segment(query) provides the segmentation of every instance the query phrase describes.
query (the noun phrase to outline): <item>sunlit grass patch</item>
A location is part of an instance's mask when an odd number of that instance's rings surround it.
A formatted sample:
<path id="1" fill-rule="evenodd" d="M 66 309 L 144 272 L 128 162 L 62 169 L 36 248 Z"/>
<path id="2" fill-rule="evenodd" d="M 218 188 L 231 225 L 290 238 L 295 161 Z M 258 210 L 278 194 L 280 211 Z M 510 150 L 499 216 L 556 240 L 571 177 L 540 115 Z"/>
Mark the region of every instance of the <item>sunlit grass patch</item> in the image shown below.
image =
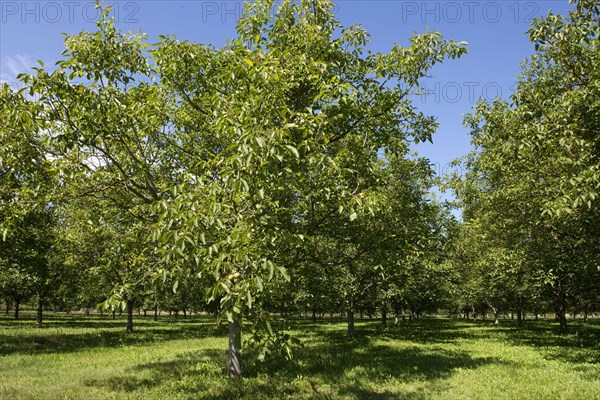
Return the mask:
<path id="1" fill-rule="evenodd" d="M 0 318 L 0 399 L 19 399 L 281 399 L 499 399 L 594 399 L 600 394 L 599 327 L 596 323 L 576 324 L 569 335 L 559 337 L 549 321 L 528 321 L 523 329 L 508 323 L 498 327 L 486 322 L 470 322 L 441 319 L 424 319 L 382 329 L 376 321 L 357 322 L 357 338 L 349 340 L 345 334 L 345 323 L 326 320 L 318 322 L 291 321 L 291 333 L 301 338 L 305 346 L 296 350 L 295 358 L 289 362 L 276 356 L 260 364 L 244 353 L 244 380 L 226 379 L 226 330 L 214 327 L 211 317 L 162 318 L 156 323 L 150 318 L 136 320 L 136 332 L 130 336 L 125 333 L 123 319 L 112 321 L 108 316 L 50 316 L 44 329 L 35 328 L 32 320 L 16 322 Z"/>

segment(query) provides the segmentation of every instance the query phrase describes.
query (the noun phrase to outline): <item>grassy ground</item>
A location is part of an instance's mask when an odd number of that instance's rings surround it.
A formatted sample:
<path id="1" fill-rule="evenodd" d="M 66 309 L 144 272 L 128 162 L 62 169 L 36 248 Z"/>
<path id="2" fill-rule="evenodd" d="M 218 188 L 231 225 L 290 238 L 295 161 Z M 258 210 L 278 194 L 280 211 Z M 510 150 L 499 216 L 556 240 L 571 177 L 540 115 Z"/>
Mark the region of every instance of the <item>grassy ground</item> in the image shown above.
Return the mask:
<path id="1" fill-rule="evenodd" d="M 600 399 L 600 325 L 596 323 L 574 323 L 569 335 L 557 336 L 554 323 L 527 321 L 524 328 L 517 328 L 508 321 L 499 327 L 483 322 L 471 322 L 440 319 L 426 319 L 381 329 L 375 321 L 357 323 L 357 339 L 347 340 L 344 323 L 296 321 L 292 323 L 292 333 L 303 340 L 305 347 L 296 351 L 295 359 L 290 363 L 276 357 L 262 363 L 252 362 L 247 355 L 244 380 L 225 379 L 226 355 L 226 331 L 215 329 L 210 320 L 198 318 L 175 319 L 164 317 L 158 322 L 140 318 L 136 320 L 136 334 L 125 335 L 123 320 L 111 321 L 108 317 L 49 315 L 44 329 L 35 329 L 32 317 L 18 322 L 0 316 L 0 399 L 284 399 Z"/>

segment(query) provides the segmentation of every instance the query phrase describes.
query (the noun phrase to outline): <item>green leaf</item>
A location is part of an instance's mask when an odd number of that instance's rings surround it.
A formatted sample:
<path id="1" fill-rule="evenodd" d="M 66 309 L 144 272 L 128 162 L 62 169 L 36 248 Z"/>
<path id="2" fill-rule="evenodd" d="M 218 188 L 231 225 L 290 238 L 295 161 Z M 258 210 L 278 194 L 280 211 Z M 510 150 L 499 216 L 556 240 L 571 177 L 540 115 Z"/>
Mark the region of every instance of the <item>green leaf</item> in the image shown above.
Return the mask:
<path id="1" fill-rule="evenodd" d="M 249 290 L 247 290 L 246 293 L 246 304 L 248 309 L 252 309 L 252 296 Z"/>
<path id="2" fill-rule="evenodd" d="M 294 154 L 296 158 L 299 158 L 299 153 L 296 147 L 290 145 L 286 145 L 287 148 Z"/>
<path id="3" fill-rule="evenodd" d="M 285 280 L 285 281 L 289 282 L 290 281 L 290 277 L 288 272 L 287 269 L 282 266 L 277 266 L 278 269 L 280 273 Z"/>

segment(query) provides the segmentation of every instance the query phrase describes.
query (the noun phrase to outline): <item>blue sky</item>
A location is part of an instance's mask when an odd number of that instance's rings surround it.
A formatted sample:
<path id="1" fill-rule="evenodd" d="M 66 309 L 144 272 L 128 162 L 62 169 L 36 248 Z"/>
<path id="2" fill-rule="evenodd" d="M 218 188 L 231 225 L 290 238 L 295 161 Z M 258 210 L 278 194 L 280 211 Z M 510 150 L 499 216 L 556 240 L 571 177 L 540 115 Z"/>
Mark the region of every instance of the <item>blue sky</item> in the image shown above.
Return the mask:
<path id="1" fill-rule="evenodd" d="M 508 97 L 514 88 L 515 77 L 519 72 L 519 63 L 534 51 L 525 34 L 532 19 L 547 14 L 551 8 L 554 12 L 566 13 L 570 6 L 566 0 L 526 1 L 511 0 L 489 1 L 419 1 L 389 0 L 385 1 L 341 0 L 335 4 L 336 14 L 344 25 L 361 23 L 372 36 L 371 50 L 385 52 L 395 43 L 406 44 L 409 37 L 415 32 L 437 29 L 447 38 L 468 42 L 469 53 L 460 60 L 450 60 L 434 69 L 426 85 L 429 96 L 414 96 L 414 102 L 426 113 L 437 116 L 440 126 L 433 143 L 416 146 L 420 154 L 430 159 L 437 173 L 449 172 L 449 161 L 467 153 L 470 148 L 467 131 L 462 125 L 463 115 L 469 111 L 479 97 L 492 99 L 498 96 Z M 38 58 L 49 64 L 59 59 L 64 46 L 61 32 L 70 33 L 93 29 L 97 11 L 94 7 L 94 1 L 19 1 L 0 0 L 0 80 L 14 82 L 16 73 L 27 70 Z M 244 1 L 156 0 L 132 1 L 104 1 L 113 7 L 118 24 L 124 30 L 141 30 L 153 40 L 160 34 L 175 34 L 177 38 L 220 45 L 235 35 L 235 24 L 242 11 Z"/>

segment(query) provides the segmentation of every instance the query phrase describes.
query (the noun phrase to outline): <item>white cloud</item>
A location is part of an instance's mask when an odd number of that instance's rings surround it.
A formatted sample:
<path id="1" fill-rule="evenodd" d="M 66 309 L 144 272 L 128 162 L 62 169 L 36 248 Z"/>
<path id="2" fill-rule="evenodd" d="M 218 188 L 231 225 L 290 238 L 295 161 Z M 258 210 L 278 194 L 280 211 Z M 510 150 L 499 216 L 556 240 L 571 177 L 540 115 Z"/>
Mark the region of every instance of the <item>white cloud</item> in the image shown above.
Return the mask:
<path id="1" fill-rule="evenodd" d="M 16 82 L 16 76 L 21 73 L 26 72 L 31 72 L 31 67 L 36 64 L 30 57 L 24 54 L 18 54 L 13 56 L 4 56 L 0 58 L 0 82 L 7 82 L 12 83 Z"/>

